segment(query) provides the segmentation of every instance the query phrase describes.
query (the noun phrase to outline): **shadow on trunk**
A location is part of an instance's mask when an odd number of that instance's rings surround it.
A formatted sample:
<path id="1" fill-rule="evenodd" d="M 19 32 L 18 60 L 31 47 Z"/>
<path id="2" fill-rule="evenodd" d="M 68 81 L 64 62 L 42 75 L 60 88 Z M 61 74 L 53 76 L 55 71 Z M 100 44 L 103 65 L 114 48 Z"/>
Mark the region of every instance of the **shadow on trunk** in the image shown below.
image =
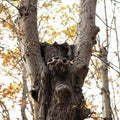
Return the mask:
<path id="1" fill-rule="evenodd" d="M 90 113 L 90 110 L 85 107 L 85 102 L 84 97 L 82 93 L 82 90 L 79 84 L 76 71 L 77 71 L 73 64 L 74 52 L 74 45 L 71 46 L 65 43 L 61 45 L 59 45 L 56 43 L 55 43 L 52 45 L 51 45 L 47 43 L 43 43 L 39 46 L 41 46 L 41 54 L 44 61 L 46 65 L 47 69 L 47 71 L 45 72 L 41 71 L 40 89 L 37 91 L 31 91 L 32 95 L 33 98 L 39 103 L 40 107 L 38 115 L 39 115 L 39 120 L 82 120 L 86 118 L 87 118 Z M 82 70 L 84 71 L 85 69 L 87 72 L 87 68 L 84 66 Z"/>

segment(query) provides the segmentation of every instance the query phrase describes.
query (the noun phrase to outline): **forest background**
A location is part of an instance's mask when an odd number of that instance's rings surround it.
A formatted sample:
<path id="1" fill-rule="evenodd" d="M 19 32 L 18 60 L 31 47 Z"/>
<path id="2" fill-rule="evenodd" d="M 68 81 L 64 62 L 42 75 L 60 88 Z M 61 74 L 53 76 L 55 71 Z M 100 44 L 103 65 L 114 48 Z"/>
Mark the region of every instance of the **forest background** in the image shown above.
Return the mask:
<path id="1" fill-rule="evenodd" d="M 38 105 L 34 102 L 29 93 L 30 89 L 30 81 L 28 77 L 24 75 L 22 59 L 20 53 L 19 47 L 18 28 L 16 24 L 18 14 L 17 7 L 20 1 L 14 1 L 2 0 L 0 3 L 0 68 L 1 66 L 0 73 L 0 120 L 22 120 L 24 115 L 30 120 L 34 120 L 35 116 L 35 109 Z M 100 27 L 100 31 L 97 36 L 97 43 L 94 47 L 92 56 L 89 68 L 89 72 L 86 79 L 84 84 L 83 91 L 86 99 L 86 103 L 87 107 L 91 109 L 94 114 L 87 119 L 96 119 L 101 120 L 103 119 L 102 108 L 102 88 L 101 65 L 101 61 L 100 52 L 103 47 L 107 48 L 108 54 L 107 59 L 108 71 L 108 75 L 110 95 L 110 104 L 112 109 L 112 113 L 114 120 L 119 120 L 120 116 L 120 91 L 119 93 L 120 85 L 120 43 L 119 41 L 120 37 L 120 33 L 117 31 L 120 31 L 120 2 L 116 0 L 98 0 L 97 6 L 96 17 L 96 25 Z M 74 1 L 64 0 L 40 0 L 38 3 L 38 24 L 39 40 L 43 42 L 45 41 L 51 44 L 55 42 L 55 41 L 60 44 L 66 42 L 73 44 L 75 39 L 76 31 L 76 26 L 78 21 L 79 13 L 79 0 Z"/>

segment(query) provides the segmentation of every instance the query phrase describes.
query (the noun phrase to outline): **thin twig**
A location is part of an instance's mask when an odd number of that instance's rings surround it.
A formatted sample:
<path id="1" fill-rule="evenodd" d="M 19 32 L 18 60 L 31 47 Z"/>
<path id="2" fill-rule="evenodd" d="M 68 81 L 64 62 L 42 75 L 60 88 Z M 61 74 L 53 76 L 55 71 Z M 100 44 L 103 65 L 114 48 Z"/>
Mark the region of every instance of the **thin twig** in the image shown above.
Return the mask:
<path id="1" fill-rule="evenodd" d="M 102 20 L 100 16 L 97 14 L 95 15 L 102 21 L 105 26 L 109 28 L 114 30 L 115 29 L 107 25 L 104 21 L 105 20 Z"/>
<path id="2" fill-rule="evenodd" d="M 110 65 L 111 64 L 115 66 L 116 67 L 118 66 L 116 66 L 110 62 L 108 63 L 107 63 L 99 57 L 97 55 L 93 54 L 92 55 L 92 56 L 97 57 L 99 59 L 107 65 L 114 70 L 119 74 L 120 74 L 120 72 Z"/>
<path id="3" fill-rule="evenodd" d="M 10 72 L 10 71 L 14 69 L 14 67 L 15 69 L 17 65 L 22 61 L 23 57 L 21 57 L 17 62 L 6 74 L 7 76 Z"/>
<path id="4" fill-rule="evenodd" d="M 8 0 L 4 0 L 7 2 L 12 6 L 16 8 L 18 11 L 18 8 Z"/>
<path id="5" fill-rule="evenodd" d="M 5 114 L 5 115 L 4 117 L 2 113 L 2 116 L 5 118 L 7 118 L 7 120 L 10 120 L 10 117 L 9 112 L 6 106 L 3 101 L 0 100 L 0 105 L 3 110 Z"/>
<path id="6" fill-rule="evenodd" d="M 120 2 L 119 2 L 116 0 L 111 0 L 117 3 L 120 3 Z"/>

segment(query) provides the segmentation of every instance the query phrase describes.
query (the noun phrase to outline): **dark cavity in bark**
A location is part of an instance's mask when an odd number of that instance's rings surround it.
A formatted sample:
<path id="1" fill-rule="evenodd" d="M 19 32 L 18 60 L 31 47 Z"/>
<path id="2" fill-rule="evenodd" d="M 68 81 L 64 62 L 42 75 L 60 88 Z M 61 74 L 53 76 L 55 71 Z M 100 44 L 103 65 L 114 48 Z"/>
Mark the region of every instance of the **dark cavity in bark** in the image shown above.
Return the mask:
<path id="1" fill-rule="evenodd" d="M 47 72 L 46 73 L 42 72 L 41 73 L 40 87 L 38 91 L 32 91 L 32 97 L 39 103 L 40 107 L 43 107 L 44 109 L 44 120 L 82 120 L 86 118 L 90 113 L 90 110 L 85 107 L 85 102 L 84 97 L 82 93 L 82 90 L 79 85 L 74 82 L 76 78 L 73 68 L 74 48 L 76 47 L 73 45 L 69 45 L 66 43 L 60 45 L 56 43 L 52 44 L 53 45 L 46 43 L 40 43 L 41 54 L 47 68 Z"/>

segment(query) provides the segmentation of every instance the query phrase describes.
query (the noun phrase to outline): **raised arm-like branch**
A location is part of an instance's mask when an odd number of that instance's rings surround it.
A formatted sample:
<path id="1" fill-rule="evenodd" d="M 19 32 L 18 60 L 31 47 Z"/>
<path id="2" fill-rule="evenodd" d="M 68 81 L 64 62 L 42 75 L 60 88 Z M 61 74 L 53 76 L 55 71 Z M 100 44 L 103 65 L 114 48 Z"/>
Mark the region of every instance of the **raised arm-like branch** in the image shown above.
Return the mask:
<path id="1" fill-rule="evenodd" d="M 29 75 L 31 79 L 32 87 L 32 92 L 33 98 L 37 99 L 37 93 L 39 88 L 39 84 L 41 77 L 41 71 L 46 71 L 46 68 L 42 59 L 41 54 L 39 42 L 38 36 L 37 23 L 37 0 L 21 0 L 21 3 L 19 9 L 19 19 L 18 17 L 19 32 L 21 40 L 20 39 L 21 47 L 21 52 L 22 56 L 24 59 L 24 61 L 27 72 Z"/>
<path id="2" fill-rule="evenodd" d="M 96 40 L 96 35 L 99 31 L 99 28 L 95 26 L 95 19 L 96 5 L 96 1 L 98 0 L 81 0 L 80 8 L 80 12 L 79 19 L 77 27 L 77 36 L 75 41 L 75 45 L 76 47 L 75 52 L 74 65 L 77 71 L 79 71 L 76 73 L 80 72 L 79 76 L 78 77 L 78 81 L 77 81 L 80 85 L 80 87 L 82 87 L 84 82 L 84 79 L 87 74 L 88 68 L 89 63 L 92 51 L 91 50 L 94 45 L 95 45 L 96 41 L 95 38 Z"/>

